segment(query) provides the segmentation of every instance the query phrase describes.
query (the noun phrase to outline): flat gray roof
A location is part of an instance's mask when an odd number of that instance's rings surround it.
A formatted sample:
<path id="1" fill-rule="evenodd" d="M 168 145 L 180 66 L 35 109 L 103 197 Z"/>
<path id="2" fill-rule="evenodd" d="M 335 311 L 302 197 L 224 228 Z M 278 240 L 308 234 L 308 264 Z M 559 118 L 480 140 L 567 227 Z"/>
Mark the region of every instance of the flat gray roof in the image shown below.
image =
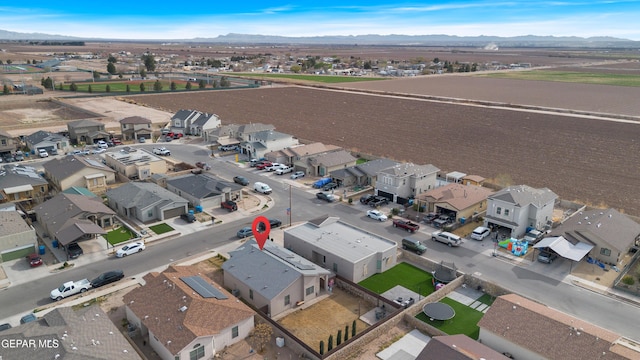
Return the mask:
<path id="1" fill-rule="evenodd" d="M 326 251 L 331 253 L 336 254 L 345 259 L 355 263 L 374 254 L 386 251 L 397 246 L 396 242 L 379 236 L 356 227 L 339 221 L 325 221 L 318 226 L 309 222 L 284 230 L 287 233 Z"/>

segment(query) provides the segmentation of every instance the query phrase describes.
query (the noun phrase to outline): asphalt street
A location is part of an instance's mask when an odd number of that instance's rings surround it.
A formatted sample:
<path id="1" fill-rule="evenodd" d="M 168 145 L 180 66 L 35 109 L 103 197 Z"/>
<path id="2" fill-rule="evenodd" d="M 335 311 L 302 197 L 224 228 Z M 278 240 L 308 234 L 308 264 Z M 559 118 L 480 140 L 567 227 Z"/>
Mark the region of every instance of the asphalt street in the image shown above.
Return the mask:
<path id="1" fill-rule="evenodd" d="M 459 270 L 495 282 L 508 289 L 554 308 L 616 332 L 632 339 L 640 340 L 637 323 L 629 319 L 640 319 L 640 308 L 573 285 L 563 277 L 567 270 L 554 262 L 553 267 L 542 267 L 539 263 L 524 262 L 517 264 L 492 256 L 493 248 L 488 240 L 481 242 L 466 240 L 460 248 L 450 248 L 443 244 L 429 241 L 428 228 L 421 224 L 422 230 L 414 236 L 424 239 L 428 250 L 423 256 L 437 262 L 443 261 L 454 262 Z M 94 277 L 103 272 L 117 268 L 124 270 L 127 277 L 161 269 L 169 263 L 237 241 L 235 234 L 240 227 L 251 225 L 251 218 L 237 221 L 216 225 L 206 230 L 152 243 L 143 253 L 119 259 L 112 257 L 26 283 L 9 287 L 0 293 L 0 319 L 27 313 L 38 307 L 52 303 L 48 295 L 52 289 L 67 281 Z M 291 206 L 291 218 L 294 223 L 327 214 L 340 217 L 343 221 L 398 242 L 407 232 L 392 227 L 390 221 L 382 223 L 366 217 L 366 207 L 359 204 L 327 203 L 316 199 L 313 191 L 289 185 L 287 178 L 261 172 L 250 168 L 246 169 L 233 163 L 234 157 L 210 159 L 208 150 L 195 146 L 169 143 L 164 145 L 171 150 L 173 158 L 188 162 L 205 161 L 212 166 L 212 173 L 230 180 L 236 175 L 243 175 L 252 182 L 259 181 L 265 182 L 272 187 L 275 205 L 260 214 L 268 217 L 280 219 L 285 226 L 290 222 L 285 210 Z M 153 144 L 141 145 L 151 150 Z"/>

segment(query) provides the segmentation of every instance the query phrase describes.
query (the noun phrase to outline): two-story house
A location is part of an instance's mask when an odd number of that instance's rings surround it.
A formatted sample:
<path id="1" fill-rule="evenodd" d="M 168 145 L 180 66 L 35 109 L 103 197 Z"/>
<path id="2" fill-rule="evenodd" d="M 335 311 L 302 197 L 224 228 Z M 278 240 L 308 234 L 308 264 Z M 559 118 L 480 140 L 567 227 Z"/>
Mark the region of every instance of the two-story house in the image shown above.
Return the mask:
<path id="1" fill-rule="evenodd" d="M 155 174 L 165 174 L 167 171 L 167 163 L 163 158 L 143 149 L 138 149 L 132 148 L 127 151 L 113 152 L 109 152 L 105 153 L 105 163 L 119 174 L 130 179 L 146 179 Z"/>
<path id="2" fill-rule="evenodd" d="M 418 165 L 411 163 L 401 163 L 394 166 L 378 171 L 375 191 L 377 195 L 383 196 L 394 202 L 401 204 L 407 203 L 409 199 L 414 198 L 420 194 L 429 190 L 435 188 L 437 173 L 440 169 L 431 164 L 423 165 Z"/>
<path id="3" fill-rule="evenodd" d="M 314 156 L 309 159 L 309 166 L 308 171 L 311 175 L 323 177 L 328 175 L 333 171 L 346 168 L 355 165 L 357 160 L 350 152 L 343 150 L 339 150 Z"/>
<path id="4" fill-rule="evenodd" d="M 107 185 L 115 182 L 115 171 L 104 164 L 98 159 L 75 155 L 70 155 L 65 157 L 53 159 L 43 164 L 45 175 L 56 189 L 60 191 L 66 190 L 72 187 L 83 187 L 96 194 L 101 194 L 106 191 Z"/>
<path id="5" fill-rule="evenodd" d="M 400 163 L 389 159 L 381 158 L 368 161 L 364 163 L 351 166 L 341 169 L 331 171 L 331 176 L 334 181 L 345 186 L 357 185 L 358 186 L 376 186 L 377 174 L 382 170 L 395 166 Z"/>
<path id="6" fill-rule="evenodd" d="M 297 145 L 282 150 L 274 151 L 266 154 L 265 156 L 267 160 L 280 163 L 293 165 L 296 169 L 296 171 L 305 171 L 309 175 L 310 173 L 306 171 L 309 166 L 308 159 L 313 156 L 322 154 L 333 151 L 341 150 L 342 148 L 332 145 L 326 145 L 319 142 Z"/>
<path id="7" fill-rule="evenodd" d="M 518 185 L 505 188 L 491 195 L 487 199 L 487 210 L 484 222 L 484 226 L 493 228 L 496 227 L 510 231 L 511 237 L 518 238 L 524 235 L 527 228 L 544 229 L 549 229 L 551 225 L 555 201 L 559 197 L 553 192 L 547 188 L 536 189 L 526 185 Z"/>
<path id="8" fill-rule="evenodd" d="M 17 148 L 16 145 L 15 141 L 12 135 L 4 131 L 0 130 L 0 155 L 7 153 L 11 153 L 15 152 Z"/>
<path id="9" fill-rule="evenodd" d="M 150 139 L 152 135 L 152 122 L 150 119 L 139 116 L 133 116 L 124 118 L 119 121 L 121 129 L 123 140 L 135 140 L 137 141 L 140 137 L 144 137 L 146 139 Z"/>
<path id="10" fill-rule="evenodd" d="M 53 133 L 42 130 L 38 131 L 25 137 L 24 140 L 28 148 L 37 154 L 39 149 L 44 149 L 50 154 L 63 153 L 70 148 L 70 143 L 68 138 L 60 134 Z"/>
<path id="11" fill-rule="evenodd" d="M 76 144 L 93 144 L 100 140 L 106 141 L 109 137 L 109 133 L 105 131 L 105 125 L 101 122 L 90 119 L 84 119 L 82 120 L 74 121 L 67 123 L 67 126 L 71 143 Z"/>
<path id="12" fill-rule="evenodd" d="M 209 131 L 221 125 L 221 120 L 217 115 L 205 113 L 195 110 L 191 110 L 181 109 L 172 116 L 170 123 L 171 132 L 187 135 L 194 135 L 201 136 L 204 134 L 208 134 Z"/>
<path id="13" fill-rule="evenodd" d="M 0 171 L 0 202 L 21 202 L 25 205 L 30 208 L 32 204 L 37 204 L 43 201 L 45 197 L 49 192 L 49 183 L 39 174 L 35 168 L 28 166 L 5 165 Z"/>
<path id="14" fill-rule="evenodd" d="M 291 135 L 271 130 L 266 130 L 250 134 L 247 134 L 245 142 L 241 144 L 242 153 L 246 153 L 253 158 L 260 158 L 265 156 L 268 152 L 281 150 L 298 144 L 298 140 Z"/>

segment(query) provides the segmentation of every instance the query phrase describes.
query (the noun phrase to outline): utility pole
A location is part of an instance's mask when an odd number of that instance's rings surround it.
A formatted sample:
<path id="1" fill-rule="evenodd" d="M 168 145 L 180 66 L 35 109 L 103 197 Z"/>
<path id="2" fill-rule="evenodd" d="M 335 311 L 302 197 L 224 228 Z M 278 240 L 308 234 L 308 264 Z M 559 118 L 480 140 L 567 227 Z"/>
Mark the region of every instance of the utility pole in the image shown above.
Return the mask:
<path id="1" fill-rule="evenodd" d="M 289 216 L 289 227 L 291 227 L 292 223 L 292 186 L 293 185 L 289 184 L 289 212 L 288 210 Z"/>

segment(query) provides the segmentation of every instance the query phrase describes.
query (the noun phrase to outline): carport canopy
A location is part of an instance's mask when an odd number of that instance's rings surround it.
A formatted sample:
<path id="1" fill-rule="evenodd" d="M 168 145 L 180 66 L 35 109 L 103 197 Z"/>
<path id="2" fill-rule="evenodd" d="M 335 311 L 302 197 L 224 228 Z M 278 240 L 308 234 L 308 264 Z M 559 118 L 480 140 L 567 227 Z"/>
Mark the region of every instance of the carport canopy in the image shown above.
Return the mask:
<path id="1" fill-rule="evenodd" d="M 582 242 L 578 242 L 574 245 L 562 236 L 557 237 L 548 237 L 541 240 L 541 241 L 534 245 L 534 248 L 550 248 L 559 255 L 565 258 L 575 261 L 579 261 L 592 250 L 594 246 Z"/>

